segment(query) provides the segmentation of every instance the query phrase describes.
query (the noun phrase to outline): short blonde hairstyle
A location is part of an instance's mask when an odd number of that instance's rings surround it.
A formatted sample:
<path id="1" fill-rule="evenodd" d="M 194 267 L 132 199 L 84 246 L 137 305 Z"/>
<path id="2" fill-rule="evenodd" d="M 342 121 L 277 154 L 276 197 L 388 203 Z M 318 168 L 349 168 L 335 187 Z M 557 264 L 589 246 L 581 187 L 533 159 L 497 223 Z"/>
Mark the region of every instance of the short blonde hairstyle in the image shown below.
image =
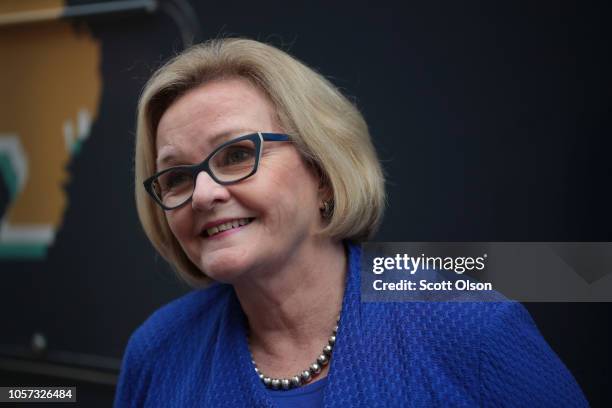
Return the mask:
<path id="1" fill-rule="evenodd" d="M 264 92 L 273 101 L 281 128 L 288 133 L 307 162 L 312 165 L 332 193 L 333 211 L 327 225 L 321 233 L 333 239 L 361 242 L 374 234 L 381 221 L 385 205 L 385 193 L 383 172 L 370 138 L 366 122 L 358 110 L 338 89 L 322 76 L 279 49 L 254 40 L 230 38 L 213 40 L 193 46 L 172 59 L 155 72 L 146 85 L 139 101 L 138 110 L 135 156 L 135 190 L 137 211 L 145 233 L 159 253 L 174 267 L 180 277 L 192 286 L 204 286 L 212 281 L 191 262 L 170 230 L 164 212 L 145 192 L 143 181 L 156 172 L 156 132 L 161 117 L 171 104 L 188 91 L 207 82 L 232 77 L 245 78 Z"/>

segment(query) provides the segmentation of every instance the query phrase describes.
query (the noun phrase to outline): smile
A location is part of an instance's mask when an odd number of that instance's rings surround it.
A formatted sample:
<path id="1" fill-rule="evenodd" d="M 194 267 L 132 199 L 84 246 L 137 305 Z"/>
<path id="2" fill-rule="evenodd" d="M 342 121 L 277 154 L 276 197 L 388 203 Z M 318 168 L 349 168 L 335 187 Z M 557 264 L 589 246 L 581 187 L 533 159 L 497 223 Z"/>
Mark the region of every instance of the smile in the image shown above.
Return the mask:
<path id="1" fill-rule="evenodd" d="M 240 218 L 242 219 L 237 219 L 230 221 L 224 223 L 207 229 L 206 230 L 204 235 L 210 237 L 225 231 L 241 227 L 250 223 L 255 219 L 253 218 Z"/>

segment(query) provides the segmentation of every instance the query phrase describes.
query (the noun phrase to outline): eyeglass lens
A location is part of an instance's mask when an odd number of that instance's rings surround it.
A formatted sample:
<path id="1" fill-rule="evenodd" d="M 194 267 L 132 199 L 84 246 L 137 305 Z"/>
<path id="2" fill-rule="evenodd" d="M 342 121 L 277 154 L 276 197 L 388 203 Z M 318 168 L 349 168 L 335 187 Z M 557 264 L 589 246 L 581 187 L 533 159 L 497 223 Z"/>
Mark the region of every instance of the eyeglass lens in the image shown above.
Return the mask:
<path id="1" fill-rule="evenodd" d="M 246 139 L 230 144 L 219 150 L 210 158 L 208 163 L 210 170 L 215 178 L 223 183 L 237 181 L 253 172 L 257 159 L 257 145 L 251 140 Z M 168 207 L 174 207 L 183 203 L 189 199 L 193 193 L 195 178 L 193 174 L 193 170 L 189 168 L 177 168 L 164 173 L 159 176 L 154 180 L 153 185 L 155 193 L 162 203 Z"/>

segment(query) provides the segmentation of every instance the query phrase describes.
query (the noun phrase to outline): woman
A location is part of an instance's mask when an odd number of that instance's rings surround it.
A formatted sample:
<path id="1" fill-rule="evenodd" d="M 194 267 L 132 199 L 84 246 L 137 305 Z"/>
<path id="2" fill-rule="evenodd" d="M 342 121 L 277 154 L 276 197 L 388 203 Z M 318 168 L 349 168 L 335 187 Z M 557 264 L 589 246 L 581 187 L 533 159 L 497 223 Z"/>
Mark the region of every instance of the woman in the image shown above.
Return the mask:
<path id="1" fill-rule="evenodd" d="M 358 243 L 373 235 L 381 219 L 384 202 L 384 180 L 366 125 L 356 108 L 321 76 L 278 49 L 249 39 L 214 40 L 187 50 L 156 72 L 147 85 L 140 100 L 136 149 L 136 195 L 139 216 L 149 239 L 184 279 L 198 289 L 158 310 L 132 335 L 126 351 L 115 406 L 297 407 L 302 406 L 582 406 L 587 404 L 571 375 L 544 342 L 521 305 L 513 303 L 360 303 Z"/>

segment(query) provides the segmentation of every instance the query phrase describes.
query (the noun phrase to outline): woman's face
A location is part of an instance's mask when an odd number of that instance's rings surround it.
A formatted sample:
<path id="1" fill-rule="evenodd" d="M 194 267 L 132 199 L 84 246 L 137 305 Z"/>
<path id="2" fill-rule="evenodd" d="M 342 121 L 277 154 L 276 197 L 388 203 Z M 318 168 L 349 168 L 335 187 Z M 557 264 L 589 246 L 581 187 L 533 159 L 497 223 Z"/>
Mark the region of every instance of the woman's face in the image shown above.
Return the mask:
<path id="1" fill-rule="evenodd" d="M 213 279 L 231 284 L 243 276 L 272 272 L 314 247 L 315 234 L 322 226 L 319 206 L 322 198 L 318 180 L 302 159 L 295 147 L 289 142 L 263 142 L 261 158 L 257 172 L 251 177 L 233 185 L 223 186 L 215 183 L 205 171 L 198 174 L 192 201 L 185 206 L 166 212 L 167 221 L 174 235 L 192 262 Z M 276 121 L 273 105 L 263 93 L 244 79 L 233 78 L 210 82 L 188 92 L 172 104 L 163 115 L 158 126 L 156 142 L 158 171 L 177 165 L 199 163 L 221 144 L 236 137 L 257 132 L 282 132 Z M 212 235 L 207 232 L 207 227 L 233 221 L 242 223 L 246 219 L 253 219 L 250 223 Z"/>

